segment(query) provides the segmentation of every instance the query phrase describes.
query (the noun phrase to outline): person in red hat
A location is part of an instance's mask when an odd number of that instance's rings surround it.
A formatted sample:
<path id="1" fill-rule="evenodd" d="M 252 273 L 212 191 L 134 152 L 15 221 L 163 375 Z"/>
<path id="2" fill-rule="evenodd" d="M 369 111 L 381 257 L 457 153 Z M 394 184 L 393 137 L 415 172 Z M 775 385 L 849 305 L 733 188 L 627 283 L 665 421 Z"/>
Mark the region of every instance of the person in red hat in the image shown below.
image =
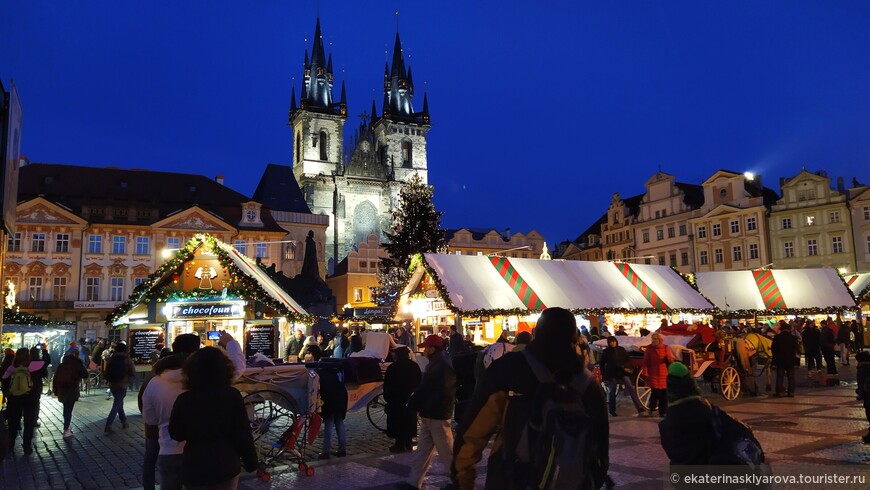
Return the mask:
<path id="1" fill-rule="evenodd" d="M 454 409 L 457 379 L 453 368 L 444 355 L 444 340 L 438 335 L 428 335 L 418 348 L 422 350 L 429 362 L 419 386 L 411 396 L 408 406 L 420 414 L 420 429 L 418 437 L 418 445 L 411 464 L 411 470 L 404 486 L 411 488 L 420 488 L 436 448 L 438 455 L 445 469 L 449 472 L 452 465 L 453 443 L 453 435 L 451 427 L 451 420 Z"/>

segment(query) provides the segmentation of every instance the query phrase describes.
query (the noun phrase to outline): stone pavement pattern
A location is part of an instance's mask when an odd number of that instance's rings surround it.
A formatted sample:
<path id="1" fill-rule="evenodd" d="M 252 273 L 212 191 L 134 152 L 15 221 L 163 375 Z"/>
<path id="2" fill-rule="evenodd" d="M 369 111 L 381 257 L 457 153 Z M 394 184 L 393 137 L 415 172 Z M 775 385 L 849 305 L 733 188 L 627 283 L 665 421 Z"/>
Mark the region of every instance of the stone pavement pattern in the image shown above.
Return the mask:
<path id="1" fill-rule="evenodd" d="M 73 421 L 74 437 L 66 442 L 61 435 L 61 405 L 52 397 L 42 396 L 41 425 L 37 430 L 34 455 L 24 456 L 19 445 L 3 465 L 2 489 L 45 489 L 140 488 L 144 451 L 142 422 L 136 404 L 135 391 L 127 395 L 125 407 L 131 427 L 122 431 L 117 421 L 115 434 L 103 435 L 104 420 L 112 403 L 101 394 L 85 395 L 76 406 Z M 860 437 L 868 431 L 862 407 L 854 398 L 854 384 L 829 388 L 800 388 L 795 398 L 743 397 L 728 403 L 716 395 L 709 395 L 710 400 L 724 407 L 730 414 L 752 425 L 772 465 L 794 464 L 820 471 L 829 465 L 870 465 L 870 445 L 861 444 Z M 320 440 L 310 447 L 309 459 L 316 472 L 312 477 L 302 476 L 291 468 L 274 471 L 270 482 L 262 482 L 253 475 L 243 475 L 241 488 L 258 490 L 285 488 L 326 489 L 389 489 L 407 475 L 411 454 L 391 455 L 387 449 L 391 442 L 385 435 L 373 428 L 362 411 L 348 416 L 348 457 L 316 462 L 315 456 L 320 448 Z M 611 475 L 620 488 L 661 488 L 668 461 L 660 446 L 656 418 L 634 418 L 629 415 L 633 412 L 627 397 L 620 397 L 620 417 L 611 418 Z M 447 472 L 435 459 L 423 488 L 440 488 L 448 482 Z M 843 370 L 842 379 L 854 379 L 854 368 Z M 481 487 L 485 470 L 483 463 L 478 474 Z"/>

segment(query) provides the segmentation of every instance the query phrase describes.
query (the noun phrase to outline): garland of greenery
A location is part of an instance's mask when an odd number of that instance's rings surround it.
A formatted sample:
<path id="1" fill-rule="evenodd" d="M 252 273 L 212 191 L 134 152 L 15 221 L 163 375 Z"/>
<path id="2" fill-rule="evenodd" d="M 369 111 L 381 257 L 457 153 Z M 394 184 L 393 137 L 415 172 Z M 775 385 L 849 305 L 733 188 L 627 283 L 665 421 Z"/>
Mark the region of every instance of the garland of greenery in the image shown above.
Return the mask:
<path id="1" fill-rule="evenodd" d="M 180 274 L 184 272 L 184 265 L 194 257 L 194 251 L 201 246 L 205 246 L 217 255 L 220 266 L 232 277 L 232 287 L 227 288 L 227 296 L 260 302 L 288 320 L 309 324 L 315 323 L 316 319 L 309 315 L 292 312 L 266 292 L 256 279 L 239 269 L 226 251 L 218 245 L 218 240 L 207 234 L 197 234 L 176 252 L 175 256 L 162 265 L 134 289 L 128 300 L 117 307 L 107 316 L 105 323 L 110 328 L 116 328 L 114 323 L 130 312 L 134 307 L 143 302 L 190 301 L 198 301 L 222 298 L 213 291 L 182 291 L 170 288 L 170 277 L 175 281 Z"/>
<path id="2" fill-rule="evenodd" d="M 857 301 L 870 301 L 870 284 L 868 284 L 868 286 L 864 288 L 864 290 L 857 295 L 856 300 Z"/>
<path id="3" fill-rule="evenodd" d="M 3 310 L 3 325 L 33 325 L 56 326 L 67 326 L 74 325 L 75 321 L 55 320 L 47 320 L 39 316 L 28 313 L 15 310 L 4 307 Z"/>

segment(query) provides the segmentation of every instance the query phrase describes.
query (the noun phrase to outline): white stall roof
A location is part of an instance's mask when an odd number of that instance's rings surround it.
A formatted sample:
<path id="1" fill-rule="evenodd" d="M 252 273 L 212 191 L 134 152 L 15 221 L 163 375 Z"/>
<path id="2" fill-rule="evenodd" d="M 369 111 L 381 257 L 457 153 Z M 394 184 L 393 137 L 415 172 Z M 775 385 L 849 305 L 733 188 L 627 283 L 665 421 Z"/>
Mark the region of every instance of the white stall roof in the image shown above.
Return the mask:
<path id="1" fill-rule="evenodd" d="M 860 297 L 861 293 L 865 291 L 870 285 L 870 273 L 860 273 L 845 277 L 847 284 L 855 296 L 860 300 L 870 300 L 870 294 L 865 298 Z"/>
<path id="2" fill-rule="evenodd" d="M 430 272 L 438 277 L 454 307 L 460 311 L 489 310 L 520 310 L 539 311 L 549 307 L 561 307 L 574 310 L 594 309 L 661 310 L 697 310 L 712 309 L 712 305 L 671 268 L 666 266 L 605 262 L 561 261 L 515 258 L 437 254 L 425 254 L 424 258 Z M 418 270 L 405 292 L 415 289 L 422 276 Z"/>
<path id="3" fill-rule="evenodd" d="M 772 270 L 704 272 L 695 273 L 696 283 L 701 293 L 723 311 L 750 310 L 760 311 L 793 310 L 806 310 L 832 308 L 853 308 L 857 305 L 836 270 L 828 268 L 796 269 Z"/>
<path id="4" fill-rule="evenodd" d="M 293 313 L 307 314 L 304 308 L 300 305 L 264 271 L 252 260 L 246 256 L 241 254 L 233 247 L 219 240 L 215 240 L 220 248 L 226 252 L 241 271 L 255 279 L 266 292 L 274 299 L 278 301 Z"/>

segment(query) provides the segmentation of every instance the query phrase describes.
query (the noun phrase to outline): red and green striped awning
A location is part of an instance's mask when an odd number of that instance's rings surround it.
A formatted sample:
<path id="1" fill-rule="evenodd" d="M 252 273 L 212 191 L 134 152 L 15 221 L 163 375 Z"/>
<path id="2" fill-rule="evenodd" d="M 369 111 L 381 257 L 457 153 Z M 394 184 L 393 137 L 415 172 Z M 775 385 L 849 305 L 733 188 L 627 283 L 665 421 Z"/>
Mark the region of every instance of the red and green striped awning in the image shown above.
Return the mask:
<path id="1" fill-rule="evenodd" d="M 529 285 L 519 274 L 507 257 L 500 257 L 494 256 L 489 259 L 498 273 L 513 290 L 518 297 L 529 310 L 544 310 L 546 307 L 534 290 Z"/>
<path id="2" fill-rule="evenodd" d="M 669 307 L 665 303 L 656 293 L 656 292 L 643 281 L 632 268 L 630 264 L 622 262 L 614 262 L 615 266 L 622 274 L 644 297 L 650 304 L 654 308 L 658 310 L 665 310 Z"/>
<path id="3" fill-rule="evenodd" d="M 766 308 L 769 309 L 787 309 L 786 303 L 773 275 L 773 270 L 753 270 L 752 274 Z"/>

